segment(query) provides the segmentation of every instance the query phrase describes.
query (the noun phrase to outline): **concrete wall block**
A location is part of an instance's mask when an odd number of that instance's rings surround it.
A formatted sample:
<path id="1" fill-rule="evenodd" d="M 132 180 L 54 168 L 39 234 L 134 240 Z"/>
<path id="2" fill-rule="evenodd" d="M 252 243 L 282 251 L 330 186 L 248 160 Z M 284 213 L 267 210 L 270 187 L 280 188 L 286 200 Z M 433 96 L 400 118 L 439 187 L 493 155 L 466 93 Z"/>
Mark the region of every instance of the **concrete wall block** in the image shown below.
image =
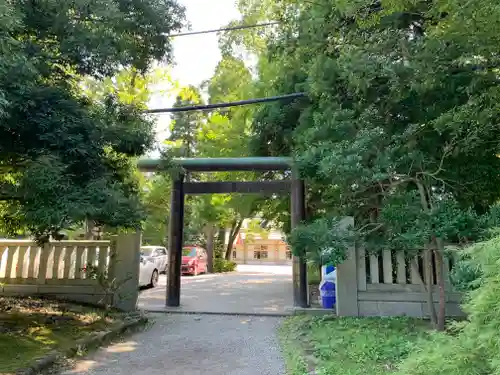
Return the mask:
<path id="1" fill-rule="evenodd" d="M 358 301 L 358 280 L 357 257 L 355 245 L 353 242 L 351 249 L 349 249 L 347 259 L 342 263 L 337 266 L 336 273 L 337 277 L 336 292 L 336 310 L 338 316 L 359 316 Z M 354 224 L 354 219 L 351 217 L 345 217 L 339 225 L 340 230 L 346 227 Z"/>
<path id="2" fill-rule="evenodd" d="M 58 294 L 46 295 L 44 293 L 44 297 L 49 297 L 57 300 L 70 302 L 83 303 L 100 306 L 104 306 L 106 303 L 110 304 L 110 296 L 106 297 L 105 295 L 101 294 L 74 294 L 56 293 Z"/>
<path id="3" fill-rule="evenodd" d="M 379 312 L 379 316 L 384 317 L 405 316 L 419 318 L 423 317 L 422 302 L 383 302 L 377 302 Z"/>
<path id="4" fill-rule="evenodd" d="M 377 302 L 365 301 L 359 301 L 358 306 L 359 316 L 366 317 L 368 317 L 379 316 L 379 312 Z"/>
<path id="5" fill-rule="evenodd" d="M 446 304 L 446 316 L 449 317 L 462 317 L 466 316 L 466 315 L 461 308 L 460 304 L 451 302 L 447 303 Z M 429 316 L 429 312 L 428 305 L 427 303 L 422 303 L 422 307 L 424 316 Z M 435 303 L 435 308 L 437 312 L 440 304 L 436 303 Z"/>
<path id="6" fill-rule="evenodd" d="M 133 311 L 137 309 L 139 276 L 140 258 L 140 250 L 142 239 L 141 232 L 131 233 L 121 234 L 112 241 L 112 255 L 110 258 L 110 268 L 109 276 L 111 280 L 115 280 L 115 284 L 117 288 L 113 296 L 113 307 L 125 311 Z"/>
<path id="7" fill-rule="evenodd" d="M 20 285 L 12 284 L 4 284 L 3 287 L 3 292 L 2 290 L 3 295 L 25 295 L 27 296 L 38 293 L 38 285 L 26 285 L 18 284 Z"/>
<path id="8" fill-rule="evenodd" d="M 0 281 L 1 284 L 10 285 L 32 285 L 36 284 L 36 279 L 30 278 L 22 278 L 18 277 L 20 278 L 1 278 Z"/>
<path id="9" fill-rule="evenodd" d="M 388 291 L 382 292 L 368 291 L 370 292 L 358 292 L 358 297 L 360 301 L 377 301 L 381 302 L 385 301 L 390 302 L 427 302 L 427 293 L 411 292 L 392 292 Z M 439 296 L 434 292 L 433 297 L 435 302 L 439 302 Z"/>
<path id="10" fill-rule="evenodd" d="M 83 295 L 102 294 L 102 288 L 94 286 L 88 285 L 77 285 L 73 286 L 69 285 L 38 285 L 38 293 L 43 294 L 54 294 L 77 295 L 81 294 Z"/>
<path id="11" fill-rule="evenodd" d="M 359 301 L 359 315 L 367 317 L 385 317 L 406 316 L 419 318 L 423 317 L 422 303 L 418 302 L 388 302 L 366 301 Z"/>

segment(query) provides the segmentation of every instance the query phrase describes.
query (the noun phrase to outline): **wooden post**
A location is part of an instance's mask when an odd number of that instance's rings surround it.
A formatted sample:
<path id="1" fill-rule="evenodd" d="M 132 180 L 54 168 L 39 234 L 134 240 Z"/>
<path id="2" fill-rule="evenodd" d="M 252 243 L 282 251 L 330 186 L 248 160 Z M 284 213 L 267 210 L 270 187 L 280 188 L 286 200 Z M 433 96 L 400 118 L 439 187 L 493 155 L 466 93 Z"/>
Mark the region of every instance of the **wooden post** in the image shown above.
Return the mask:
<path id="1" fill-rule="evenodd" d="M 182 258 L 183 236 L 184 202 L 184 189 L 183 182 L 184 176 L 180 175 L 173 183 L 171 197 L 169 239 L 169 256 L 168 273 L 166 295 L 166 305 L 169 307 L 178 307 L 180 303 L 181 275 Z"/>
<path id="2" fill-rule="evenodd" d="M 305 258 L 293 255 L 293 284 L 294 306 L 305 308 L 309 306 L 308 301 L 307 269 Z M 305 190 L 304 181 L 299 179 L 297 170 L 293 167 L 292 172 L 291 201 L 291 223 L 292 229 L 296 228 L 305 218 Z"/>

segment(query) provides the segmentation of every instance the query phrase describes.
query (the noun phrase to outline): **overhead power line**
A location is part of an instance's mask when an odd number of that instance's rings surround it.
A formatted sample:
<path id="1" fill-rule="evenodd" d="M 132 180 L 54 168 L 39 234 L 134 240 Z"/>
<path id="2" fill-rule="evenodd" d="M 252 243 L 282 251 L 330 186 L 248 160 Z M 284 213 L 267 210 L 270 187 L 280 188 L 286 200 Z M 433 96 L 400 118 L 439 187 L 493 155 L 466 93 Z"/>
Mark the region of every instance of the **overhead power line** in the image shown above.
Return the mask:
<path id="1" fill-rule="evenodd" d="M 227 31 L 240 30 L 252 28 L 263 27 L 280 24 L 280 22 L 275 21 L 273 22 L 263 23 L 259 24 L 245 25 L 216 29 L 200 31 L 188 32 L 167 35 L 172 38 L 175 37 L 186 36 L 203 34 L 219 32 L 223 31 Z"/>
<path id="2" fill-rule="evenodd" d="M 145 113 L 155 114 L 162 113 L 174 113 L 178 112 L 199 111 L 204 111 L 214 109 L 231 107 L 276 101 L 296 98 L 305 97 L 307 93 L 301 92 L 289 94 L 264 98 L 250 99 L 232 102 L 212 104 L 203 105 L 199 105 L 179 107 L 152 109 L 146 110 Z"/>

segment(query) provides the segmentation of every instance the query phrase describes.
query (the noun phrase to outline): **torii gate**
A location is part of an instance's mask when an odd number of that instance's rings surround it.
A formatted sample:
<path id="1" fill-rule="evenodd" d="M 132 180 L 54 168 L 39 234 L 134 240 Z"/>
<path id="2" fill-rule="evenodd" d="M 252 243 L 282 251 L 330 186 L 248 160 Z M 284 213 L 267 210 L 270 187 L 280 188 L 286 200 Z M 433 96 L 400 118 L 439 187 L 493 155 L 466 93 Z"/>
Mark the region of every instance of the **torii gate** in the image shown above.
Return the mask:
<path id="1" fill-rule="evenodd" d="M 305 193 L 304 182 L 299 179 L 297 171 L 294 167 L 292 158 L 284 157 L 244 157 L 240 158 L 176 158 L 173 162 L 187 172 L 252 171 L 291 171 L 291 180 L 219 182 L 184 182 L 184 175 L 180 173 L 173 182 L 171 197 L 169 236 L 169 259 L 166 298 L 166 306 L 171 307 L 176 307 L 180 305 L 181 270 L 182 258 L 183 236 L 184 200 L 186 194 L 248 193 L 267 194 L 290 192 L 291 196 L 291 223 L 293 229 L 305 219 Z M 305 260 L 293 255 L 293 291 L 294 305 L 303 308 L 308 307 L 307 276 L 307 269 Z M 140 171 L 156 172 L 161 170 L 162 161 L 157 159 L 144 159 L 138 161 L 138 167 Z"/>

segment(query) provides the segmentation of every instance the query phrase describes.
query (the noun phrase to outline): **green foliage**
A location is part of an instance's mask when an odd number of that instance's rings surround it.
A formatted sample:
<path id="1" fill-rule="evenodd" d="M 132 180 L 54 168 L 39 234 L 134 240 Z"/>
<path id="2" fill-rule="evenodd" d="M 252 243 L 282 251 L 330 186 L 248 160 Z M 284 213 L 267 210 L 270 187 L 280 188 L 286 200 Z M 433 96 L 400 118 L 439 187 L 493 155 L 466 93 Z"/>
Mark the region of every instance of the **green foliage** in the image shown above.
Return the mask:
<path id="1" fill-rule="evenodd" d="M 426 322 L 404 318 L 392 319 L 360 319 L 321 317 L 313 317 L 305 315 L 288 318 L 279 330 L 280 339 L 286 356 L 289 373 L 300 375 L 315 373 L 329 375 L 362 375 L 369 374 L 380 375 L 393 373 L 400 361 L 408 356 L 413 350 L 421 345 L 425 345 L 428 337 Z"/>
<path id="2" fill-rule="evenodd" d="M 198 110 L 193 112 L 179 112 L 172 115 L 170 134 L 165 143 L 169 146 L 168 151 L 169 155 L 177 157 L 193 157 L 197 155 L 198 135 L 204 119 L 204 114 Z M 174 107 L 182 107 L 202 104 L 200 92 L 196 87 L 191 86 L 182 88 L 174 103 Z"/>
<path id="3" fill-rule="evenodd" d="M 214 74 L 207 84 L 208 92 L 210 99 L 210 103 L 215 103 L 235 101 L 245 99 L 250 94 L 251 86 L 249 86 L 252 80 L 251 74 L 242 60 L 226 54 L 217 66 Z M 234 110 L 228 114 L 235 114 Z"/>
<path id="4" fill-rule="evenodd" d="M 236 108 L 209 113 L 197 112 L 176 113 L 172 118 L 171 134 L 165 142 L 167 146 L 163 156 L 164 163 L 173 178 L 184 172 L 172 162 L 174 157 L 238 157 L 250 155 L 248 144 L 251 109 L 245 108 Z M 258 200 L 255 196 L 236 194 L 220 194 L 222 195 L 187 197 L 185 207 L 185 241 L 208 242 L 207 237 L 220 229 L 231 229 L 230 243 L 224 251 L 223 257 L 227 257 L 243 220 L 253 215 L 257 209 Z M 237 100 L 251 95 L 252 78 L 250 72 L 241 59 L 226 55 L 218 65 L 212 78 L 203 84 L 209 96 L 209 103 Z M 235 181 L 256 179 L 255 173 L 247 172 L 214 172 L 210 173 L 190 173 L 185 176 L 186 180 L 191 179 L 198 181 Z M 187 87 L 180 90 L 175 106 L 179 107 L 202 103 L 201 98 L 201 89 L 194 87 Z"/>
<path id="5" fill-rule="evenodd" d="M 308 285 L 319 285 L 321 281 L 321 274 L 320 269 L 317 264 L 313 264 L 309 263 L 307 269 L 307 273 Z"/>
<path id="6" fill-rule="evenodd" d="M 292 232 L 289 238 L 289 242 L 292 246 L 292 251 L 294 255 L 304 257 L 313 264 L 319 266 L 329 264 L 337 265 L 344 261 L 348 248 L 352 247 L 355 239 L 355 234 L 352 227 L 343 225 L 342 219 L 334 218 L 320 218 L 309 224 L 300 226 Z"/>
<path id="7" fill-rule="evenodd" d="M 355 225 L 353 237 L 364 242 L 369 252 L 386 248 L 419 252 L 429 244 L 442 254 L 444 242 L 460 246 L 483 239 L 493 224 L 488 210 L 499 198 L 499 111 L 497 34 L 491 30 L 500 20 L 500 8 L 491 0 L 463 4 L 459 1 L 349 2 L 339 0 L 260 2 L 253 0 L 240 0 L 239 4 L 245 21 L 282 20 L 281 24 L 265 30 L 248 30 L 239 35 L 229 33 L 220 38 L 224 51 L 236 57 L 241 48 L 258 55 L 258 76 L 254 89 L 257 96 L 306 91 L 309 98 L 265 104 L 253 112 L 251 145 L 254 153 L 262 156 L 293 155 L 307 184 L 307 223 L 291 235 L 295 254 L 305 254 L 313 262 L 322 262 L 328 249 L 331 262 L 343 259 L 341 240 L 332 230 L 331 217 L 353 216 Z M 273 218 L 290 228 L 287 199 L 273 199 L 260 206 L 266 218 Z M 472 21 L 475 26 L 473 31 L 465 29 Z"/>
<path id="8" fill-rule="evenodd" d="M 455 290 L 462 292 L 468 292 L 477 289 L 479 286 L 479 280 L 481 279 L 482 273 L 481 267 L 471 259 L 470 255 L 466 253 L 462 253 L 454 265 L 450 273 L 450 279 Z"/>
<path id="9" fill-rule="evenodd" d="M 500 303 L 498 297 L 500 290 L 500 271 L 498 267 L 500 260 L 500 236 L 488 241 L 476 244 L 466 250 L 465 255 L 472 266 L 480 268 L 479 278 L 475 281 L 474 290 L 468 293 L 464 309 L 468 316 L 468 320 L 456 327 L 457 333 L 452 336 L 441 334 L 435 335 L 432 342 L 410 356 L 402 365 L 399 374 L 403 375 L 448 375 L 457 374 L 472 375 L 495 374 L 500 372 L 500 358 L 498 348 L 498 327 L 500 323 Z"/>
<path id="10" fill-rule="evenodd" d="M 451 247 L 451 255 L 455 259 L 455 263 L 450 273 L 450 279 L 456 290 L 464 292 L 477 289 L 480 285 L 482 270 L 481 263 L 471 256 L 469 248 L 456 252 L 456 248 Z M 483 215 L 475 221 L 467 222 L 463 221 L 470 233 L 476 233 L 476 236 L 467 237 L 467 241 L 471 241 L 486 240 L 494 238 L 499 235 L 499 204 L 492 206 L 487 214 Z M 456 221 L 460 220 L 460 212 L 458 212 L 456 217 L 452 220 L 451 218 L 449 221 Z"/>
<path id="11" fill-rule="evenodd" d="M 171 61 L 171 43 L 166 35 L 182 26 L 183 10 L 174 0 L 163 1 L 149 0 L 140 2 L 123 0 L 103 1 L 62 1 L 14 2 L 0 0 L 0 17 L 6 21 L 0 24 L 0 165 L 0 198 L 4 203 L 2 210 L 2 224 L 11 235 L 25 228 L 39 237 L 55 234 L 61 229 L 71 228 L 89 217 L 99 225 L 139 228 L 145 213 L 139 201 L 140 187 L 134 175 L 133 158 L 141 155 L 151 146 L 154 139 L 153 122 L 142 113 L 147 97 L 148 80 L 144 76 L 154 60 Z"/>
<path id="12" fill-rule="evenodd" d="M 227 259 L 219 258 L 215 258 L 214 261 L 213 267 L 213 271 L 216 273 L 231 272 L 235 270 L 237 265 L 235 262 L 226 260 Z"/>
<path id="13" fill-rule="evenodd" d="M 98 333 L 112 329 L 118 324 L 123 324 L 129 320 L 129 314 L 101 309 L 87 305 L 80 305 L 69 301 L 53 300 L 46 298 L 38 298 L 33 296 L 28 298 L 16 297 L 0 297 L 0 311 L 2 311 L 2 329 L 0 333 L 0 374 L 12 374 L 20 369 L 32 366 L 34 358 L 41 358 L 49 355 L 55 351 L 64 352 L 83 340 L 87 341 Z"/>
<path id="14" fill-rule="evenodd" d="M 489 374 L 488 367 L 475 348 L 465 348 L 462 336 L 458 338 L 444 334 L 435 334 L 427 344 L 414 351 L 402 364 L 397 375 L 450 375 L 454 374 L 469 375 L 480 375 Z"/>
<path id="15" fill-rule="evenodd" d="M 161 174 L 146 182 L 144 187 L 146 191 L 144 199 L 144 204 L 147 215 L 143 225 L 142 234 L 144 243 L 150 245 L 167 245 L 169 218 L 170 213 L 171 187 L 172 182 L 168 174 Z"/>

